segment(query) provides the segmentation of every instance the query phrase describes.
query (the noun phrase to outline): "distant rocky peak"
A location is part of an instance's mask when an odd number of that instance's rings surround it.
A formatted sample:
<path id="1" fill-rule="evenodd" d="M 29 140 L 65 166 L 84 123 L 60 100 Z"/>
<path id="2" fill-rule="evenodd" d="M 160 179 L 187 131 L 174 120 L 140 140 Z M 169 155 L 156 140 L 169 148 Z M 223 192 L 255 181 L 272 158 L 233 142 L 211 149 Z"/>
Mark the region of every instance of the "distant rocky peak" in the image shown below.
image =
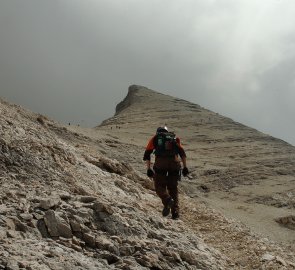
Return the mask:
<path id="1" fill-rule="evenodd" d="M 135 85 L 130 85 L 128 89 L 128 93 L 126 97 L 121 102 L 117 104 L 116 109 L 116 115 L 122 112 L 122 111 L 130 106 L 135 103 L 141 101 L 141 96 L 143 96 L 139 94 L 139 92 L 143 93 L 144 92 L 148 92 L 153 91 L 143 86 Z"/>

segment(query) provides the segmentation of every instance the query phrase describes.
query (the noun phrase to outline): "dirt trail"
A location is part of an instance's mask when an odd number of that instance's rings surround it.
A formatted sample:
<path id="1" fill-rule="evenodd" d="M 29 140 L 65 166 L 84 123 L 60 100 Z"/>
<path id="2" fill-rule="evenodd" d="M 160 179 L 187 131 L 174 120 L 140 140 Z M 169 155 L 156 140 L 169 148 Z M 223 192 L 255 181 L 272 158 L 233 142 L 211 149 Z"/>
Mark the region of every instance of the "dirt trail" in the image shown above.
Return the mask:
<path id="1" fill-rule="evenodd" d="M 185 224 L 198 234 L 200 234 L 205 243 L 217 249 L 227 257 L 230 269 L 295 269 L 294 252 L 294 247 L 278 245 L 260 237 L 251 232 L 249 228 L 235 220 L 231 220 L 224 217 L 221 213 L 194 199 L 188 198 L 184 196 L 182 200 L 183 209 L 181 218 Z"/>

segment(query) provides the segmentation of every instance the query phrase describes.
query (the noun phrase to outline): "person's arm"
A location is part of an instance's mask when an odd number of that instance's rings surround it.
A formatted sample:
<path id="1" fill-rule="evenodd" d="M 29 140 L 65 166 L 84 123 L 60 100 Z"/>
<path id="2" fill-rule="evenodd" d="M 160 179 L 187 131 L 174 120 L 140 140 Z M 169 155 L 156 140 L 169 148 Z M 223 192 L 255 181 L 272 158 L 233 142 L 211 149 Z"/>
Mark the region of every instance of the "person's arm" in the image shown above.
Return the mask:
<path id="1" fill-rule="evenodd" d="M 186 160 L 186 156 L 184 156 L 182 157 L 181 158 L 182 161 L 183 167 L 187 167 Z"/>
<path id="2" fill-rule="evenodd" d="M 176 141 L 178 148 L 179 155 L 182 161 L 183 165 L 183 167 L 186 167 L 186 154 L 184 149 L 180 141 L 180 138 L 178 137 L 177 136 Z"/>
<path id="3" fill-rule="evenodd" d="M 189 173 L 189 171 L 187 167 L 186 156 L 186 155 L 185 151 L 180 142 L 180 140 L 178 137 L 176 140 L 178 144 L 179 150 L 179 154 L 182 161 L 183 166 L 182 171 L 183 176 L 187 176 Z"/>
<path id="4" fill-rule="evenodd" d="M 151 165 L 150 161 L 151 159 L 151 155 L 154 149 L 154 145 L 153 140 L 154 142 L 154 137 L 152 137 L 149 141 L 147 145 L 144 153 L 143 160 L 146 161 L 147 166 L 150 166 Z"/>
<path id="5" fill-rule="evenodd" d="M 151 155 L 154 149 L 154 142 L 153 144 L 154 136 L 149 142 L 146 148 L 143 159 L 145 162 L 146 160 L 147 174 L 150 178 L 151 177 L 155 174 L 154 173 L 152 169 L 151 168 Z"/>

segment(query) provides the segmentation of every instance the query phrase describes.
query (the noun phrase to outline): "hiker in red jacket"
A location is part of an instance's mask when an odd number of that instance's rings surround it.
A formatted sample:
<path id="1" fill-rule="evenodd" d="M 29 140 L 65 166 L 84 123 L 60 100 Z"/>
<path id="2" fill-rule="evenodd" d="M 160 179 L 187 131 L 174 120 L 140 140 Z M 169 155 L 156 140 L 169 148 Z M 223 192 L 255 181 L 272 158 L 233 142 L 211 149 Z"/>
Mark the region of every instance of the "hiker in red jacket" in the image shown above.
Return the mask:
<path id="1" fill-rule="evenodd" d="M 171 210 L 173 219 L 179 219 L 178 181 L 181 179 L 181 172 L 183 176 L 187 176 L 189 173 L 186 163 L 186 155 L 178 137 L 176 137 L 174 133 L 168 132 L 167 127 L 159 127 L 155 135 L 149 141 L 144 154 L 143 160 L 146 161 L 148 177 L 153 178 L 157 195 L 161 198 L 164 207 L 162 212 L 163 216 L 168 216 Z M 155 157 L 155 162 L 152 170 L 151 166 L 151 155 L 154 151 Z M 181 170 L 181 165 L 180 158 L 184 168 Z"/>

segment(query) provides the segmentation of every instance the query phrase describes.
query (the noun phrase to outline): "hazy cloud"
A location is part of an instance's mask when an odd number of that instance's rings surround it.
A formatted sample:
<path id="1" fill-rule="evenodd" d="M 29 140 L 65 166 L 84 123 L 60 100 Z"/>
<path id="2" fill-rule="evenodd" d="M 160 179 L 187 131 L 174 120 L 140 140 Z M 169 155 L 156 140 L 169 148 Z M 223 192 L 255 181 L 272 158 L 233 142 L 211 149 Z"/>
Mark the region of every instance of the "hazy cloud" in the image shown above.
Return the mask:
<path id="1" fill-rule="evenodd" d="M 90 0 L 86 1 L 70 0 L 1 0 L 0 5 L 0 92 L 1 96 L 66 123 L 69 122 L 92 126 L 113 115 L 116 103 L 123 99 L 130 84 L 140 84 L 159 91 L 188 100 L 230 117 L 238 121 L 295 144 L 295 127 L 292 123 L 295 110 L 293 103 L 295 99 L 295 35 L 294 24 L 295 2 L 290 0 L 160 0 Z"/>

